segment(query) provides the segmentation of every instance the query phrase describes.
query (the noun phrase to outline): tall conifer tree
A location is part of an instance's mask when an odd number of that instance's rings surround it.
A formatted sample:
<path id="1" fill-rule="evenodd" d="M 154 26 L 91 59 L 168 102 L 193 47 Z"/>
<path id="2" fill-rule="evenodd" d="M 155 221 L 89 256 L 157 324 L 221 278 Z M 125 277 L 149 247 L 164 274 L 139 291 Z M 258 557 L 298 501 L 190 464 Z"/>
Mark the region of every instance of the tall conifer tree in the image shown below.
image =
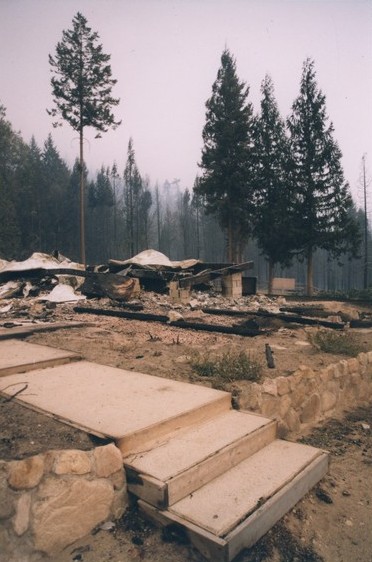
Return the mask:
<path id="1" fill-rule="evenodd" d="M 136 253 L 138 253 L 138 226 L 139 217 L 138 219 L 139 198 L 142 191 L 143 183 L 135 159 L 135 153 L 133 145 L 133 140 L 131 137 L 128 144 L 127 160 L 124 172 L 124 186 L 125 208 L 127 228 L 128 245 L 131 258 Z"/>
<path id="2" fill-rule="evenodd" d="M 42 163 L 44 183 L 44 191 L 42 197 L 44 201 L 43 227 L 45 231 L 47 244 L 44 249 L 48 251 L 62 249 L 64 226 L 63 221 L 64 217 L 61 211 L 66 206 L 65 193 L 70 177 L 70 171 L 66 163 L 61 157 L 52 139 L 52 136 L 49 134 L 43 148 L 42 155 Z"/>
<path id="3" fill-rule="evenodd" d="M 15 133 L 12 128 L 11 123 L 7 120 L 5 107 L 0 103 L 0 258 L 11 259 L 17 256 L 21 250 L 21 226 L 17 209 L 17 203 L 21 198 L 19 194 L 19 183 L 17 180 L 17 171 L 22 161 L 25 150 L 25 146 L 19 134 Z"/>
<path id="4" fill-rule="evenodd" d="M 336 255 L 351 251 L 355 252 L 359 243 L 358 227 L 352 217 L 352 201 L 348 185 L 345 181 L 341 164 L 342 155 L 337 142 L 333 139 L 334 129 L 327 116 L 325 96 L 317 86 L 313 61 L 309 59 L 304 62 L 299 95 L 292 105 L 292 113 L 287 121 L 290 132 L 292 153 L 294 164 L 294 177 L 296 193 L 296 238 L 299 253 L 303 255 L 307 262 L 307 293 L 310 297 L 313 293 L 313 256 L 316 248 L 322 248 Z"/>
<path id="5" fill-rule="evenodd" d="M 255 177 L 255 202 L 256 208 L 254 229 L 258 244 L 267 258 L 269 264 L 268 291 L 271 295 L 275 264 L 289 265 L 291 258 L 293 243 L 291 232 L 293 209 L 293 196 L 291 186 L 290 154 L 289 145 L 284 122 L 280 115 L 274 95 L 274 87 L 270 77 L 266 76 L 261 87 L 262 96 L 261 105 L 261 112 L 257 120 L 255 142 L 255 146 L 257 154 L 257 163 Z"/>
<path id="6" fill-rule="evenodd" d="M 112 97 L 112 87 L 118 82 L 112 78 L 112 72 L 109 63 L 111 56 L 103 53 L 102 45 L 98 43 L 99 35 L 88 26 L 86 18 L 78 12 L 72 22 L 73 26 L 71 30 L 63 31 L 62 41 L 57 44 L 55 57 L 49 56 L 49 60 L 53 76 L 51 80 L 53 99 L 55 107 L 47 113 L 53 116 L 59 116 L 70 124 L 73 129 L 79 133 L 80 145 L 80 259 L 85 264 L 84 173 L 83 136 L 85 127 L 92 127 L 98 131 L 98 136 L 112 127 L 117 127 L 121 121 L 116 121 L 111 110 L 120 100 Z"/>
<path id="7" fill-rule="evenodd" d="M 212 96 L 206 101 L 206 123 L 203 130 L 204 146 L 202 152 L 201 166 L 203 173 L 196 187 L 196 193 L 204 197 L 207 212 L 216 216 L 227 237 L 227 257 L 230 262 L 241 261 L 243 248 L 251 229 L 253 161 L 252 162 L 253 107 L 247 100 L 249 89 L 237 76 L 235 59 L 226 48 L 221 56 L 221 65 L 218 71 L 217 78 L 212 87 Z"/>

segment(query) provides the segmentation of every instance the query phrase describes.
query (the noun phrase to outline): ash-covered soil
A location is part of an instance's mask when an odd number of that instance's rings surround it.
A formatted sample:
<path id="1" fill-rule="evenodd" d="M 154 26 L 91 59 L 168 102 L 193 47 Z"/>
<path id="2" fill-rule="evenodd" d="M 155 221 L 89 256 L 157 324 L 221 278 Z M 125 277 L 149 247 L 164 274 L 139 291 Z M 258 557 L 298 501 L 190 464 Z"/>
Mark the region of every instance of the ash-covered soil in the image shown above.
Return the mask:
<path id="1" fill-rule="evenodd" d="M 25 299 L 17 301 L 10 312 L 0 317 L 0 323 L 28 321 L 87 321 L 94 325 L 35 334 L 27 338 L 28 341 L 79 352 L 88 360 L 121 368 L 199 384 L 214 384 L 209 380 L 193 373 L 190 359 L 196 354 L 219 354 L 233 350 L 250 352 L 262 363 L 262 375 L 273 377 L 292 373 L 301 365 L 307 365 L 316 370 L 341 359 L 341 356 L 322 353 L 311 342 L 311 333 L 319 328 L 284 323 L 274 318 L 263 318 L 259 323 L 264 334 L 253 338 L 181 329 L 168 324 L 75 313 L 71 304 L 58 305 L 54 308 Z M 329 421 L 300 440 L 331 452 L 330 471 L 317 488 L 312 491 L 253 548 L 238 557 L 237 562 L 353 562 L 372 562 L 371 492 L 372 472 L 372 407 L 346 413 L 343 419 Z M 204 558 L 177 533 L 164 534 L 142 520 L 133 507 L 110 531 L 100 530 L 66 549 L 54 562 L 82 561 L 89 562 L 129 562 L 143 560 L 150 562 L 201 562 Z M 48 449 L 69 448 L 89 449 L 98 443 L 93 437 L 17 404 L 15 400 L 0 399 L 0 459 L 19 459 Z M 140 300 L 147 312 L 161 315 L 177 312 L 186 320 L 231 326 L 240 322 L 240 318 L 208 315 L 199 310 L 203 307 L 232 307 L 237 310 L 264 308 L 275 312 L 285 301 L 256 296 L 232 301 L 218 297 L 203 296 L 194 298 L 194 305 L 172 305 L 164 295 L 146 294 Z M 321 303 L 337 317 L 340 312 L 356 318 L 361 310 L 356 306 L 343 303 Z M 367 330 L 352 330 L 364 350 L 372 350 L 372 332 Z M 265 343 L 270 343 L 275 359 L 275 370 L 267 367 L 265 357 Z M 83 306 L 112 308 L 111 302 L 94 300 Z M 245 386 L 248 382 L 225 383 L 227 391 L 236 385 Z"/>

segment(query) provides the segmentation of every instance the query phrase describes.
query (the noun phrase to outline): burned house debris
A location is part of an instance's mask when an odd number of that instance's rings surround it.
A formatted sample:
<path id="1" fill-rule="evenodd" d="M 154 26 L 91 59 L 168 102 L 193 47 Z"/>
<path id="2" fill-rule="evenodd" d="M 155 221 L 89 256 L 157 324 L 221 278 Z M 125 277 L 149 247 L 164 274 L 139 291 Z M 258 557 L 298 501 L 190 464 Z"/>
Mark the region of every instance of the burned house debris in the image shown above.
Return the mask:
<path id="1" fill-rule="evenodd" d="M 294 324 L 317 326 L 339 330 L 350 324 L 355 327 L 370 327 L 370 318 L 351 318 L 345 313 L 336 314 L 325 310 L 322 305 L 278 306 L 278 300 L 256 295 L 256 278 L 242 275 L 254 267 L 252 261 L 239 264 L 207 264 L 197 260 L 171 261 L 163 254 L 154 250 L 146 250 L 128 260 L 109 260 L 106 264 L 85 267 L 58 254 L 51 255 L 36 253 L 23 262 L 0 262 L 0 314 L 16 314 L 20 307 L 20 302 L 27 302 L 31 315 L 41 320 L 47 320 L 55 303 L 70 303 L 87 302 L 84 306 L 80 304 L 73 309 L 77 313 L 90 313 L 131 319 L 169 323 L 180 328 L 209 331 L 246 336 L 254 336 L 266 333 L 283 325 Z M 203 312 L 203 322 L 181 316 L 170 318 L 169 311 L 179 305 Z M 163 295 L 166 299 L 168 311 L 164 311 L 164 302 L 159 311 L 158 301 Z M 146 294 L 155 296 L 150 301 Z"/>

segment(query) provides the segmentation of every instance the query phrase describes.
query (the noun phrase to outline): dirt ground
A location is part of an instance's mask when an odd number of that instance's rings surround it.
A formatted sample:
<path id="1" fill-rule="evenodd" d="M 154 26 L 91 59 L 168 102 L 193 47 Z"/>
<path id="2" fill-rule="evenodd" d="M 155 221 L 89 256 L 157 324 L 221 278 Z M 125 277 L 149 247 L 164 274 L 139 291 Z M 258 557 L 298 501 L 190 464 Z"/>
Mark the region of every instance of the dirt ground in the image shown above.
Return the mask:
<path id="1" fill-rule="evenodd" d="M 269 330 L 267 334 L 252 338 L 179 329 L 171 325 L 76 313 L 71 305 L 58 305 L 54 308 L 36 306 L 23 301 L 12 313 L 0 318 L 0 324 L 6 320 L 16 323 L 22 319 L 60 321 L 76 320 L 90 322 L 91 326 L 34 334 L 28 341 L 79 352 L 89 361 L 195 383 L 212 385 L 211 381 L 194 373 L 189 360 L 197 353 L 214 355 L 233 350 L 242 350 L 254 355 L 262 364 L 263 376 L 275 377 L 295 371 L 299 365 L 308 365 L 316 370 L 343 357 L 322 353 L 310 343 L 310 336 L 318 328 L 297 326 L 267 319 L 261 320 L 260 328 Z M 342 419 L 329 421 L 308 434 L 299 437 L 300 441 L 328 450 L 331 454 L 330 470 L 326 477 L 252 549 L 242 553 L 235 562 L 372 562 L 372 407 L 347 412 Z M 88 537 L 69 547 L 58 557 L 52 558 L 56 562 L 134 562 L 140 560 L 151 562 L 203 562 L 202 556 L 179 535 L 165 534 L 143 521 L 133 505 L 120 522 L 115 523 L 110 530 L 98 529 Z M 68 448 L 89 449 L 98 443 L 95 438 L 23 407 L 15 402 L 0 398 L 0 458 L 8 460 L 23 458 L 47 449 Z M 166 297 L 152 295 L 145 298 L 146 310 L 166 315 L 171 309 L 194 321 L 231 325 L 241 322 L 239 318 L 207 317 L 196 307 L 178 305 L 170 307 Z M 372 331 L 353 330 L 364 350 L 372 350 Z M 353 316 L 359 307 L 338 303 L 326 303 L 327 308 Z M 274 354 L 276 369 L 268 369 L 265 360 L 265 343 L 270 344 Z M 249 382 L 225 383 L 225 388 L 236 394 Z M 221 304 L 239 309 L 251 304 L 242 300 Z M 108 302 L 91 301 L 85 306 L 111 306 Z M 280 304 L 273 299 L 269 304 L 274 309 Z"/>

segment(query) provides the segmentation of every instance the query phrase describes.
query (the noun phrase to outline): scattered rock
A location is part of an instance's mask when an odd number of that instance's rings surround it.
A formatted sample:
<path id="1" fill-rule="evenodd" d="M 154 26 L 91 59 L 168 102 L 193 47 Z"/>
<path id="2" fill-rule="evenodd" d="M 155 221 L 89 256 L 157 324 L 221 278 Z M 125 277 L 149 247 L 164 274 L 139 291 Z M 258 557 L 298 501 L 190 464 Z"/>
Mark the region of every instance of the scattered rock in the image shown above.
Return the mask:
<path id="1" fill-rule="evenodd" d="M 183 320 L 183 315 L 173 310 L 170 310 L 168 313 L 169 323 L 178 322 L 176 321 Z"/>
<path id="2" fill-rule="evenodd" d="M 333 503 L 333 501 L 331 497 L 326 491 L 321 488 L 317 488 L 315 492 L 316 495 L 318 499 L 324 502 L 324 503 L 331 504 Z"/>

